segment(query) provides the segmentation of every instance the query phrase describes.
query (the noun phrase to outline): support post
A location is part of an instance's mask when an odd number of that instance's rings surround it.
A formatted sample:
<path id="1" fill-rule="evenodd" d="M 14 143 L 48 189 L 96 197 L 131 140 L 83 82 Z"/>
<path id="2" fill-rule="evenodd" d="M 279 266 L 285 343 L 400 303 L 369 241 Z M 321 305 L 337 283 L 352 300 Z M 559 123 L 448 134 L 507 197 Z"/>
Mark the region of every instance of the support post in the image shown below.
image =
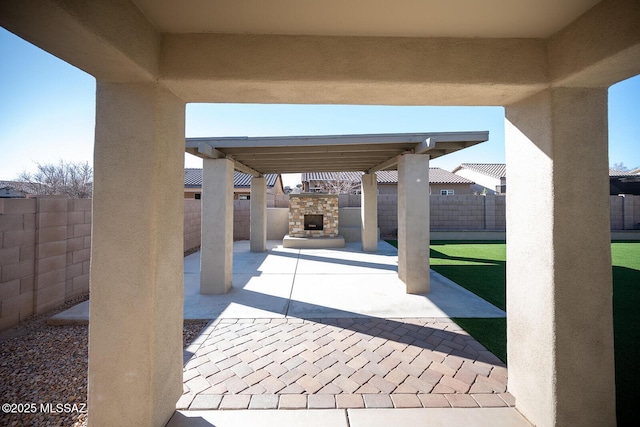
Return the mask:
<path id="1" fill-rule="evenodd" d="M 266 241 L 267 243 L 267 190 L 265 177 L 254 177 L 251 179 L 250 208 L 250 252 L 263 252 L 267 250 Z"/>
<path id="2" fill-rule="evenodd" d="M 154 83 L 107 83 L 98 81 L 97 86 L 91 262 L 90 277 L 90 311 L 88 397 L 91 425 L 121 425 L 164 426 L 175 411 L 175 405 L 182 393 L 183 257 L 184 126 L 185 104 L 171 93 Z"/>
<path id="3" fill-rule="evenodd" d="M 509 172 L 507 214 L 507 337 L 510 392 L 515 396 L 517 409 L 535 425 L 616 426 L 612 309 L 612 295 L 607 138 L 607 89 L 553 88 L 542 92 L 506 108 L 506 152 Z"/>
<path id="4" fill-rule="evenodd" d="M 378 220 L 377 197 L 377 177 L 375 173 L 362 175 L 361 196 L 361 211 L 362 229 L 361 234 L 362 250 L 366 252 L 376 252 L 378 249 Z"/>
<path id="5" fill-rule="evenodd" d="M 412 294 L 421 294 L 430 292 L 429 246 L 430 242 L 429 181 L 429 156 L 422 154 L 406 154 L 401 157 L 398 163 L 398 276 L 406 285 L 406 292 Z"/>
<path id="6" fill-rule="evenodd" d="M 233 186 L 234 166 L 233 161 L 225 159 L 203 159 L 202 213 L 201 262 L 201 275 L 200 294 L 223 294 L 229 291 L 232 285 L 233 251 Z"/>

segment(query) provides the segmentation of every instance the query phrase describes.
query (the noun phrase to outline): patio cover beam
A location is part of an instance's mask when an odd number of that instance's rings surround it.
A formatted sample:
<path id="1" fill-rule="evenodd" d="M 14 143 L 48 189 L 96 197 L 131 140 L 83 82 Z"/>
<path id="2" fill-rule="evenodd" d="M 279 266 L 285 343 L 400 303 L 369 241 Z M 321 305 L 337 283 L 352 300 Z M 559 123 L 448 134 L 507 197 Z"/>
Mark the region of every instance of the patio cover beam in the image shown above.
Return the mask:
<path id="1" fill-rule="evenodd" d="M 260 177 L 264 175 L 262 173 L 238 161 L 232 156 L 226 154 L 214 148 L 210 145 L 204 142 L 201 142 L 196 149 L 186 150 L 191 154 L 198 155 L 198 157 L 208 158 L 213 159 L 228 159 L 234 161 L 234 168 L 239 171 L 251 175 L 255 177 Z"/>
<path id="2" fill-rule="evenodd" d="M 310 171 L 321 172 L 352 171 L 364 171 L 371 173 L 381 170 L 395 168 L 401 155 L 406 154 L 421 154 L 428 153 L 431 159 L 488 140 L 488 131 L 476 131 L 474 132 L 445 132 L 341 135 L 267 137 L 187 138 L 186 143 L 186 151 L 200 157 L 209 158 L 213 155 L 234 160 L 238 170 L 258 176 L 254 173 L 290 173 Z"/>

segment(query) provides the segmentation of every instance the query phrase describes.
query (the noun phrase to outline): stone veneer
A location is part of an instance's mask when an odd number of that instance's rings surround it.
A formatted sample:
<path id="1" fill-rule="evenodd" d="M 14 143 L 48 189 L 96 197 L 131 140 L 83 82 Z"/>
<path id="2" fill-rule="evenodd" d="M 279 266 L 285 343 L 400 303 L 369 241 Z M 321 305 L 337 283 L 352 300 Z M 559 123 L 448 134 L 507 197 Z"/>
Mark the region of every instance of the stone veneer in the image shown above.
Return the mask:
<path id="1" fill-rule="evenodd" d="M 338 219 L 339 215 L 338 204 L 338 195 L 310 193 L 304 193 L 302 194 L 290 194 L 289 205 L 289 237 L 296 237 L 310 238 L 317 237 L 329 237 L 333 238 L 338 236 Z M 304 230 L 304 215 L 311 214 L 323 214 L 323 230 Z"/>

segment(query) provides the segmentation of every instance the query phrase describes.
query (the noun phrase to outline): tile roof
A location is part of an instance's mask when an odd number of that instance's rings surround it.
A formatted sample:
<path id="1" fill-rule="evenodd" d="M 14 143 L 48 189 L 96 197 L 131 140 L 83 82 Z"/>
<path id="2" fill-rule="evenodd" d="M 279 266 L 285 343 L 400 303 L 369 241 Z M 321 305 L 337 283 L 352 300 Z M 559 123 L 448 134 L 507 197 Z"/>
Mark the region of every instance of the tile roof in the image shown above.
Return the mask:
<path id="1" fill-rule="evenodd" d="M 184 173 L 184 185 L 188 188 L 202 188 L 202 169 L 198 168 L 185 168 Z M 249 188 L 251 183 L 251 175 L 235 171 L 234 172 L 234 188 Z M 277 181 L 278 174 L 264 174 L 267 182 L 267 187 L 274 187 Z"/>
<path id="2" fill-rule="evenodd" d="M 429 180 L 430 184 L 474 184 L 474 182 L 458 175 L 452 173 L 440 168 L 429 168 Z M 360 182 L 363 172 L 341 172 L 337 173 L 327 172 L 308 172 L 302 174 L 302 181 L 323 181 L 336 179 L 338 173 L 341 179 Z M 397 170 L 389 170 L 387 171 L 380 171 L 376 172 L 378 184 L 398 184 L 398 175 Z"/>
<path id="3" fill-rule="evenodd" d="M 632 176 L 635 176 L 636 174 L 635 175 L 633 171 L 622 171 L 611 169 L 609 169 L 609 176 L 612 177 Z"/>
<path id="4" fill-rule="evenodd" d="M 454 169 L 454 173 L 459 170 L 464 168 L 490 176 L 498 179 L 502 178 L 506 178 L 506 164 L 502 163 L 462 163 L 461 165 Z"/>
<path id="5" fill-rule="evenodd" d="M 18 181 L 8 181 L 0 180 L 0 188 L 7 188 L 11 189 L 27 194 L 36 194 L 29 184 L 30 183 Z"/>

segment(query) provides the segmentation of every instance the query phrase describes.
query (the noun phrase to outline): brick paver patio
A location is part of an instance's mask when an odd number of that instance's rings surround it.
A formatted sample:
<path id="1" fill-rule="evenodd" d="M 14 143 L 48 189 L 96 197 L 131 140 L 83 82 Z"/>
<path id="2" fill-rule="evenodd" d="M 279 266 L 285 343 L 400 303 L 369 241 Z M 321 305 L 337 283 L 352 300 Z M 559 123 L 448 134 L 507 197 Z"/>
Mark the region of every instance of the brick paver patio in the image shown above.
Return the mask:
<path id="1" fill-rule="evenodd" d="M 321 319 L 281 318 L 277 319 L 220 319 L 213 322 L 187 350 L 184 371 L 184 393 L 177 405 L 178 409 L 406 408 L 427 407 L 505 407 L 514 405 L 514 398 L 506 391 L 507 370 L 504 364 L 451 320 L 444 318 L 381 319 L 377 318 Z"/>

